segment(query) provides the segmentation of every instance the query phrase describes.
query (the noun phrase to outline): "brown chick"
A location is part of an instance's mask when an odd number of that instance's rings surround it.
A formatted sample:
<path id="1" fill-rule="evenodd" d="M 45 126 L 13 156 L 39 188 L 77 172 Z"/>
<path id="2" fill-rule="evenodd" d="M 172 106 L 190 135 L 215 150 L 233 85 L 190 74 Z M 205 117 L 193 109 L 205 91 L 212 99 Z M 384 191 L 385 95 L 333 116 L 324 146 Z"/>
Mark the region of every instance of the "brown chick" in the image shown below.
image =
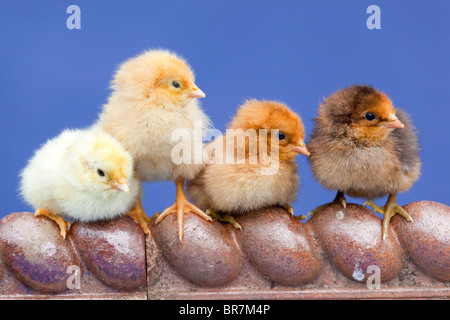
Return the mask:
<path id="1" fill-rule="evenodd" d="M 113 91 L 99 118 L 99 125 L 122 143 L 134 159 L 136 176 L 141 181 L 174 180 L 177 188 L 175 203 L 160 214 L 156 220 L 156 224 L 169 214 L 176 213 L 178 224 L 178 234 L 181 241 L 183 234 L 183 218 L 185 213 L 192 212 L 210 221 L 210 217 L 188 201 L 184 192 L 184 179 L 193 179 L 203 167 L 203 163 L 187 162 L 179 163 L 173 160 L 172 151 L 180 143 L 172 138 L 173 134 L 180 129 L 191 137 L 195 136 L 194 127 L 200 124 L 201 134 L 208 127 L 210 123 L 208 118 L 200 108 L 196 98 L 201 98 L 206 96 L 196 85 L 194 75 L 190 67 L 182 58 L 171 52 L 164 50 L 151 50 L 143 53 L 123 63 L 117 71 L 112 82 Z M 136 205 L 128 214 L 140 224 L 145 233 L 149 233 L 148 224 L 150 220 L 144 212 L 140 196 Z M 197 150 L 196 145 L 191 145 L 192 140 L 186 139 L 185 144 L 192 150 Z"/>
<path id="2" fill-rule="evenodd" d="M 324 100 L 319 109 L 319 115 L 315 120 L 316 124 L 308 144 L 311 154 L 309 158 L 314 176 L 325 189 L 338 190 L 336 197 L 332 203 L 323 205 L 313 210 L 312 214 L 333 203 L 340 203 L 345 209 L 346 203 L 345 194 L 354 197 L 369 199 L 366 203 L 376 211 L 384 214 L 382 232 L 384 240 L 387 236 L 390 219 L 397 213 L 412 222 L 410 215 L 400 206 L 396 202 L 396 193 L 407 191 L 419 177 L 421 164 L 419 158 L 419 147 L 414 128 L 406 114 L 400 110 L 395 110 L 390 99 L 383 93 L 371 87 L 362 85 L 356 85 L 338 91 Z M 384 207 L 376 206 L 372 200 L 390 194 Z"/>
<path id="3" fill-rule="evenodd" d="M 304 143 L 304 128 L 300 117 L 283 104 L 273 101 L 265 101 L 251 100 L 245 102 L 239 109 L 233 120 L 229 125 L 225 136 L 219 137 L 210 143 L 206 148 L 213 156 L 211 163 L 206 166 L 198 177 L 187 184 L 187 193 L 200 208 L 210 213 L 220 212 L 228 214 L 220 219 L 231 222 L 235 227 L 240 228 L 239 224 L 231 217 L 253 210 L 274 205 L 282 205 L 293 214 L 293 210 L 290 205 L 296 198 L 299 186 L 299 180 L 295 158 L 300 153 L 308 155 L 309 153 Z M 258 131 L 263 128 L 267 131 Z"/>

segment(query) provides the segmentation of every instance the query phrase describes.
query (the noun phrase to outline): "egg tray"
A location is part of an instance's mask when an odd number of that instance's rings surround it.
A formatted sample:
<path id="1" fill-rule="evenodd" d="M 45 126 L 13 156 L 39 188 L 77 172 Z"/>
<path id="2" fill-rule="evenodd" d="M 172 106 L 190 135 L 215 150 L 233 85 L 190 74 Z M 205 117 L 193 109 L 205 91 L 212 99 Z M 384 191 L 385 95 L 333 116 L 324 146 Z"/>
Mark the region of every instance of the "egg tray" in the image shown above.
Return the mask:
<path id="1" fill-rule="evenodd" d="M 36 217 L 30 212 L 15 212 L 0 220 L 0 299 L 322 299 L 447 299 L 450 295 L 450 206 L 430 201 L 418 201 L 404 206 L 414 220 L 412 224 L 398 215 L 392 219 L 387 240 L 381 239 L 381 220 L 367 208 L 356 204 L 348 204 L 346 210 L 338 205 L 331 206 L 318 213 L 305 223 L 290 215 L 283 207 L 271 207 L 236 217 L 243 230 L 216 221 L 208 222 L 191 213 L 185 215 L 183 241 L 178 240 L 176 215 L 169 215 L 156 226 L 153 219 L 150 224 L 151 235 L 146 236 L 135 222 L 126 216 L 110 221 L 94 223 L 74 223 L 65 240 L 60 237 L 57 225 L 45 217 Z"/>

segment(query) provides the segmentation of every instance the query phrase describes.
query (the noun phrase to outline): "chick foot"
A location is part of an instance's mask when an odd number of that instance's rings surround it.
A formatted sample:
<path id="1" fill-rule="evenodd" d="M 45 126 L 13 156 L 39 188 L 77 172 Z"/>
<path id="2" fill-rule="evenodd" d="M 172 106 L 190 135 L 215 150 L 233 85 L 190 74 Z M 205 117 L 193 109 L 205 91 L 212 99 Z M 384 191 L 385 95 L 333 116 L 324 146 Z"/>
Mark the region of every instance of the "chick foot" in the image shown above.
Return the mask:
<path id="1" fill-rule="evenodd" d="M 232 215 L 226 214 L 222 215 L 217 213 L 212 209 L 207 209 L 206 214 L 207 214 L 215 219 L 215 220 L 223 222 L 227 222 L 231 224 L 237 229 L 243 230 L 242 229 L 242 228 Z"/>
<path id="2" fill-rule="evenodd" d="M 382 231 L 383 240 L 387 239 L 388 233 L 388 229 L 391 218 L 397 214 L 399 214 L 405 218 L 408 222 L 413 222 L 412 217 L 400 206 L 396 202 L 396 194 L 390 194 L 388 199 L 384 207 L 379 206 L 375 204 L 372 200 L 368 200 L 363 204 L 369 206 L 376 212 L 383 214 Z"/>
<path id="3" fill-rule="evenodd" d="M 191 212 L 203 218 L 208 221 L 212 221 L 211 217 L 209 216 L 196 206 L 188 201 L 184 191 L 184 180 L 180 179 L 180 180 L 175 181 L 176 187 L 176 199 L 174 204 L 164 210 L 156 219 L 155 223 L 157 224 L 161 221 L 167 216 L 172 213 L 177 213 L 178 235 L 181 242 L 183 236 L 184 218 L 184 214 Z"/>
<path id="4" fill-rule="evenodd" d="M 332 202 L 321 205 L 309 212 L 307 216 L 312 216 L 318 212 L 330 206 L 336 204 L 340 204 L 345 210 L 347 203 L 347 202 L 343 192 L 338 191 L 336 196 L 334 200 Z"/>
<path id="5" fill-rule="evenodd" d="M 54 214 L 47 210 L 43 208 L 38 208 L 35 213 L 35 217 L 42 216 L 44 216 L 56 222 L 58 225 L 60 229 L 60 234 L 63 239 L 65 239 L 67 234 L 67 231 L 70 230 L 71 224 L 71 222 L 67 221 L 64 220 L 60 215 Z"/>
<path id="6" fill-rule="evenodd" d="M 141 198 L 139 197 L 136 204 L 135 205 L 127 214 L 129 216 L 137 222 L 142 229 L 145 234 L 149 234 L 150 232 L 148 225 L 151 219 L 145 213 L 142 206 Z"/>
<path id="7" fill-rule="evenodd" d="M 281 206 L 286 209 L 293 217 L 294 215 L 294 208 L 289 204 L 285 204 Z M 298 218 L 299 219 L 303 220 L 307 219 L 307 216 L 303 215 L 299 215 Z"/>

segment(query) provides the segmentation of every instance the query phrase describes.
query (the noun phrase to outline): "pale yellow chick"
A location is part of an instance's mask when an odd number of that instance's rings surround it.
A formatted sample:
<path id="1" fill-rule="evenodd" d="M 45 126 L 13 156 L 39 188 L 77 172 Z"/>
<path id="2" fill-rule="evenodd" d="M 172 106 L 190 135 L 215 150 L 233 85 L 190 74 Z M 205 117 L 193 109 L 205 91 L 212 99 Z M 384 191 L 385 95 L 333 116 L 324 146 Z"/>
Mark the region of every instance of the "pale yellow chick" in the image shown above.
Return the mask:
<path id="1" fill-rule="evenodd" d="M 35 215 L 47 216 L 59 225 L 61 236 L 65 239 L 67 231 L 71 224 L 63 219 L 87 222 L 114 218 L 128 211 L 135 204 L 139 191 L 139 184 L 133 175 L 133 163 L 131 155 L 125 150 L 117 140 L 99 128 L 93 127 L 85 130 L 65 130 L 58 136 L 48 141 L 35 153 L 21 173 L 20 190 L 22 197 L 36 210 Z"/>
<path id="2" fill-rule="evenodd" d="M 195 177 L 203 167 L 202 163 L 190 163 L 173 161 L 173 150 L 180 142 L 172 136 L 181 128 L 186 134 L 187 138 L 184 143 L 190 146 L 191 153 L 198 149 L 193 146 L 194 128 L 195 123 L 199 126 L 201 136 L 209 124 L 209 118 L 201 111 L 196 98 L 206 97 L 204 93 L 196 86 L 193 72 L 186 62 L 174 53 L 164 50 L 152 50 L 139 55 L 123 63 L 117 71 L 112 82 L 112 92 L 100 116 L 98 124 L 121 142 L 124 147 L 131 153 L 134 159 L 136 176 L 141 181 L 171 180 L 175 181 L 177 190 L 175 203 L 162 212 L 157 218 L 156 223 L 160 222 L 164 217 L 173 212 L 177 212 L 179 239 L 183 237 L 183 218 L 185 213 L 192 212 L 210 221 L 210 217 L 188 201 L 184 193 L 184 181 Z M 138 221 L 145 233 L 149 232 L 148 224 L 150 220 L 144 212 L 140 197 L 136 205 L 128 214 Z M 201 150 L 202 142 L 200 136 L 199 141 Z"/>

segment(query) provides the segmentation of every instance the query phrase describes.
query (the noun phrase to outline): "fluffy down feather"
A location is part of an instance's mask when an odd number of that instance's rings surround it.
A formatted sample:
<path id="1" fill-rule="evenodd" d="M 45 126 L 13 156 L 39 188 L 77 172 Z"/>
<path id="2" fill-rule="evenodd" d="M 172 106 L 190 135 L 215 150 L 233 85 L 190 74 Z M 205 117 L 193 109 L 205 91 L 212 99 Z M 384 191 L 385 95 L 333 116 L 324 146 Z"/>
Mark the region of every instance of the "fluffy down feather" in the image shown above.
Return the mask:
<path id="1" fill-rule="evenodd" d="M 319 117 L 315 119 L 316 125 L 307 144 L 311 153 L 309 158 L 314 175 L 321 185 L 330 190 L 338 190 L 351 196 L 372 199 L 378 198 L 390 193 L 402 192 L 408 190 L 417 179 L 420 171 L 419 148 L 414 128 L 405 112 L 401 110 L 394 110 L 390 101 L 384 94 L 370 87 L 364 86 L 355 86 L 339 91 L 324 100 L 319 109 Z M 386 113 L 395 114 L 405 128 L 388 128 L 381 124 L 389 119 L 384 119 Z M 368 122 L 360 118 L 369 111 L 373 112 L 380 119 Z"/>
<path id="2" fill-rule="evenodd" d="M 104 219 L 111 219 L 124 213 L 132 207 L 139 192 L 139 185 L 133 174 L 133 164 L 131 156 L 113 137 L 96 127 L 83 130 L 65 130 L 58 136 L 48 141 L 35 153 L 21 173 L 20 190 L 23 199 L 36 209 L 44 208 L 56 215 L 60 215 L 70 220 L 93 221 Z M 111 187 L 116 183 L 123 182 L 122 176 L 127 181 L 129 192 L 123 192 Z M 100 176 L 98 170 L 104 173 L 104 176 Z"/>
<path id="3" fill-rule="evenodd" d="M 197 122 L 200 126 L 202 135 L 210 125 L 210 121 L 200 108 L 197 99 L 191 98 L 193 93 L 200 91 L 194 82 L 194 74 L 186 62 L 176 54 L 165 50 L 152 50 L 130 59 L 121 65 L 116 73 L 112 82 L 113 91 L 100 116 L 99 125 L 109 133 L 119 140 L 133 157 L 138 178 L 145 181 L 188 179 L 194 178 L 202 168 L 202 164 L 174 164 L 171 157 L 173 148 L 180 142 L 172 139 L 172 135 L 176 130 L 183 129 L 190 137 L 194 138 L 194 126 Z M 172 86 L 174 81 L 180 84 L 179 89 Z M 187 138 L 184 143 L 190 143 Z"/>
<path id="4" fill-rule="evenodd" d="M 345 209 L 346 205 L 345 193 L 354 197 L 367 198 L 366 204 L 372 207 L 375 211 L 383 214 L 382 233 L 384 240 L 388 235 L 389 220 L 398 213 L 408 221 L 413 221 L 410 215 L 400 206 L 396 202 L 396 193 L 408 190 L 419 177 L 421 164 L 419 158 L 419 148 L 414 128 L 406 114 L 400 110 L 395 110 L 389 98 L 383 93 L 371 87 L 362 85 L 356 85 L 338 91 L 325 100 L 319 107 L 319 117 L 315 119 L 316 125 L 308 142 L 311 152 L 310 161 L 312 170 L 319 183 L 326 188 L 338 191 L 334 201 L 318 207 L 309 213 L 312 214 L 331 204 L 340 203 Z M 373 199 L 385 196 L 390 194 L 384 208 L 373 203 Z"/>
<path id="5" fill-rule="evenodd" d="M 228 129 L 243 129 L 240 133 L 228 131 L 226 135 L 218 138 L 208 145 L 208 150 L 223 150 L 223 159 L 214 159 L 215 163 L 207 165 L 197 179 L 188 183 L 187 193 L 200 208 L 205 209 L 209 208 L 216 211 L 234 215 L 264 207 L 280 204 L 285 205 L 295 201 L 300 183 L 297 171 L 297 165 L 294 158 L 299 153 L 308 153 L 303 143 L 304 135 L 304 129 L 300 117 L 287 107 L 279 102 L 251 100 L 243 104 L 230 124 Z M 270 130 L 277 129 L 285 135 L 286 139 L 274 141 L 274 145 L 279 154 L 279 159 L 273 158 L 271 162 L 265 162 L 262 154 L 256 153 L 257 162 L 252 164 L 249 160 L 251 155 L 249 139 L 247 138 L 245 145 L 245 163 L 239 164 L 238 152 L 232 152 L 233 163 L 228 163 L 225 155 L 231 151 L 226 149 L 227 141 L 231 140 L 236 148 L 236 141 L 234 135 L 244 137 L 247 129 L 259 130 L 264 129 L 268 130 L 267 149 L 270 157 L 271 143 Z M 258 136 L 257 141 L 258 145 L 263 142 Z M 269 168 L 278 168 L 271 174 L 266 174 L 273 170 Z M 215 157 L 216 152 L 212 152 Z"/>
<path id="6" fill-rule="evenodd" d="M 183 237 L 183 215 L 188 212 L 194 212 L 205 219 L 210 220 L 209 216 L 188 202 L 184 192 L 184 180 L 194 178 L 204 166 L 200 156 L 200 161 L 193 156 L 196 150 L 202 151 L 203 145 L 202 139 L 204 132 L 210 125 L 209 119 L 200 108 L 196 98 L 202 98 L 206 95 L 196 86 L 193 72 L 185 60 L 174 53 L 166 50 L 150 50 L 126 61 L 118 69 L 112 82 L 113 91 L 99 118 L 98 125 L 120 141 L 127 151 L 133 156 L 138 181 L 174 180 L 177 188 L 175 204 L 165 209 L 157 218 L 156 224 L 169 214 L 177 212 L 179 239 Z M 150 218 L 145 214 L 140 197 L 135 206 L 128 214 L 138 222 L 145 233 L 149 233 L 148 225 Z M 183 161 L 176 161 L 173 151 L 178 148 L 184 151 L 191 150 L 190 160 L 183 153 Z"/>

